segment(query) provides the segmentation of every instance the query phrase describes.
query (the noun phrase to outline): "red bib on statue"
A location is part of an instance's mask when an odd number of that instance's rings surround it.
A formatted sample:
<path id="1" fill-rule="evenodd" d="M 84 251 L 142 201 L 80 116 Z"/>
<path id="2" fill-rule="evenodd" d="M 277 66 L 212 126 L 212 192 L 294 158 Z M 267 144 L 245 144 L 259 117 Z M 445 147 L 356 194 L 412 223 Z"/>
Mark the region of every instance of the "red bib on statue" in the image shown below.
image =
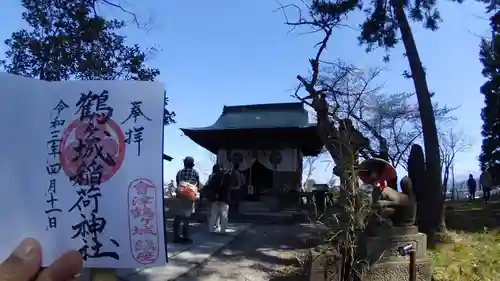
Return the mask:
<path id="1" fill-rule="evenodd" d="M 388 182 L 396 178 L 397 176 L 395 168 L 389 163 L 383 159 L 375 158 L 370 158 L 372 159 L 367 159 L 358 165 L 357 174 L 358 176 L 364 184 L 370 184 L 383 190 L 387 187 L 387 182 Z"/>

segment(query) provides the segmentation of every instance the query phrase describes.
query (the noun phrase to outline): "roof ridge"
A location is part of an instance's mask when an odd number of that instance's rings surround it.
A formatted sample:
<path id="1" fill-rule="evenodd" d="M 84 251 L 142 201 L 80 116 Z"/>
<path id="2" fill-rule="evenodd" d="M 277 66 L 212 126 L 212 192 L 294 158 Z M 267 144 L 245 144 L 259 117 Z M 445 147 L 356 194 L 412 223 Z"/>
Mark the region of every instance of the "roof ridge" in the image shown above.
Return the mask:
<path id="1" fill-rule="evenodd" d="M 247 111 L 283 111 L 293 110 L 296 111 L 305 111 L 304 105 L 300 102 L 291 102 L 287 103 L 278 103 L 258 104 L 244 105 L 228 106 L 224 106 L 222 114 L 231 113 L 237 113 Z"/>

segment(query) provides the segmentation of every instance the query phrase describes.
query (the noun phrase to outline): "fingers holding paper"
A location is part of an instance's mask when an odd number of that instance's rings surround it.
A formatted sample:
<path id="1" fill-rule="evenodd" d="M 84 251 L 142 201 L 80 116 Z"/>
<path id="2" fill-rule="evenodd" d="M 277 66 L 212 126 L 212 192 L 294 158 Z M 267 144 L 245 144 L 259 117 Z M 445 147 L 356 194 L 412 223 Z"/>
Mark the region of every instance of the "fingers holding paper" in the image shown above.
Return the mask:
<path id="1" fill-rule="evenodd" d="M 71 281 L 75 280 L 81 271 L 83 266 L 82 258 L 78 251 L 71 251 L 64 254 L 50 265 L 49 267 L 42 270 L 36 279 L 36 281 Z M 26 281 L 24 280 L 14 280 L 17 281 Z"/>
<path id="2" fill-rule="evenodd" d="M 25 281 L 34 280 L 39 273 L 42 261 L 41 245 L 34 239 L 30 238 L 26 238 L 17 246 L 11 254 L 0 266 L 0 280 L 5 281 Z"/>
<path id="3" fill-rule="evenodd" d="M 80 254 L 76 251 L 71 251 L 64 254 L 47 268 L 41 270 L 42 260 L 42 250 L 40 245 L 34 238 L 26 238 L 20 243 L 7 259 L 0 264 L 0 281 L 30 281 L 34 280 L 39 281 L 68 281 L 73 280 L 75 275 L 79 274 L 83 266 L 83 262 Z"/>

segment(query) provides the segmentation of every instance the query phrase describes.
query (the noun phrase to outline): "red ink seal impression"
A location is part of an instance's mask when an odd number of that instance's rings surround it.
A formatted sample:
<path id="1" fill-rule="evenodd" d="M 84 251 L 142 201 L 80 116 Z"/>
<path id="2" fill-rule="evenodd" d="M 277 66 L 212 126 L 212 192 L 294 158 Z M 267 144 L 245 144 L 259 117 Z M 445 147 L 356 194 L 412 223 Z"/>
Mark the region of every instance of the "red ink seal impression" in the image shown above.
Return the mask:
<path id="1" fill-rule="evenodd" d="M 105 182 L 112 178 L 115 173 L 119 170 L 124 160 L 125 152 L 125 137 L 120 127 L 110 118 L 104 119 L 100 116 L 94 116 L 94 117 L 82 120 L 76 120 L 71 123 L 64 132 L 61 139 L 60 148 L 60 163 L 66 175 L 71 179 L 81 178 L 75 181 L 81 184 L 90 185 L 89 175 L 92 171 L 100 173 L 99 183 Z"/>
<path id="2" fill-rule="evenodd" d="M 131 252 L 133 258 L 139 263 L 144 265 L 154 263 L 159 257 L 159 235 L 158 215 L 156 211 L 156 190 L 154 185 L 150 180 L 143 178 L 132 181 L 128 188 L 129 226 L 129 233 Z"/>

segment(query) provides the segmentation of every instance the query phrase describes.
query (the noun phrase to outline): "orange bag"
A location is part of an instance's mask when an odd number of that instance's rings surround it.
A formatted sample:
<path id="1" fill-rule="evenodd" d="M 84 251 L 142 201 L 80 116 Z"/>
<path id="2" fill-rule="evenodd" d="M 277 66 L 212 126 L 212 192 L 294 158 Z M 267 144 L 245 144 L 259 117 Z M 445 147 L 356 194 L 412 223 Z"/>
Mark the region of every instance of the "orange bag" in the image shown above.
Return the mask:
<path id="1" fill-rule="evenodd" d="M 179 195 L 191 201 L 195 201 L 196 200 L 197 188 L 196 186 L 191 184 L 187 182 L 180 182 L 178 187 L 178 191 L 177 191 Z"/>

